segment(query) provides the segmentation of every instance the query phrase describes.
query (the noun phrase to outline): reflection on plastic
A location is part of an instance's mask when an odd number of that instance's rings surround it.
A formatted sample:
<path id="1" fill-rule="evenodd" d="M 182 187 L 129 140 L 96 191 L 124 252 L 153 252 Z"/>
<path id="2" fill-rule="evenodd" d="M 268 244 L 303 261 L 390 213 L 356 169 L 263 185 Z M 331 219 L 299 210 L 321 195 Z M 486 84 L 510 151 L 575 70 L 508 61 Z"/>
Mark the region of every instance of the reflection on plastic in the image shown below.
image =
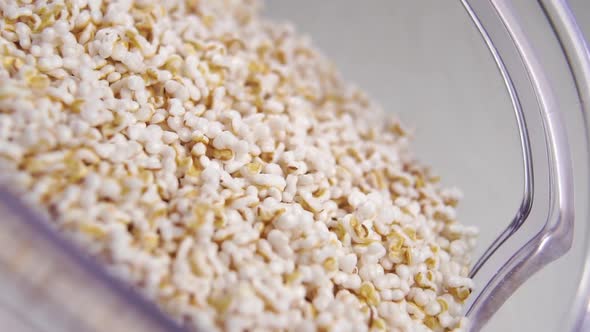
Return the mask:
<path id="1" fill-rule="evenodd" d="M 147 303 L 132 291 L 110 278 L 92 262 L 78 254 L 73 246 L 65 243 L 36 216 L 11 195 L 0 189 L 0 325 L 3 331 L 42 331 L 47 332 L 120 331 L 133 332 L 178 331 L 182 331 L 154 307 Z"/>

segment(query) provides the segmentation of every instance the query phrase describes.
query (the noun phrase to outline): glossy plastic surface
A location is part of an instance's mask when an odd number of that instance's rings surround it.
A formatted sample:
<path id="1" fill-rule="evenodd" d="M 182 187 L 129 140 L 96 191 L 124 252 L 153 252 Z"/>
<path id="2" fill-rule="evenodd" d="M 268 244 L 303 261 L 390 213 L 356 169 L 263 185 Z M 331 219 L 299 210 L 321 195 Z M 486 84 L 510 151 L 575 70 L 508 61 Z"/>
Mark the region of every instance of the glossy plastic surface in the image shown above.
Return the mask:
<path id="1" fill-rule="evenodd" d="M 0 230 L 0 320 L 3 331 L 34 332 L 55 332 L 78 331 L 82 332 L 121 331 L 133 332 L 182 331 L 170 321 L 154 306 L 149 304 L 128 288 L 107 276 L 105 272 L 92 262 L 78 253 L 76 248 L 65 242 L 42 221 L 40 216 L 28 209 L 10 193 L 0 190 L 0 215 L 2 219 Z"/>
<path id="2" fill-rule="evenodd" d="M 557 1 L 543 1 L 543 5 L 555 31 L 559 38 L 560 42 L 568 61 L 569 67 L 574 78 L 575 82 L 586 131 L 586 141 L 590 143 L 588 128 L 587 115 L 590 111 L 590 50 L 582 32 L 580 28 L 576 23 L 576 18 L 573 13 L 567 2 L 563 0 Z M 567 328 L 576 331 L 586 331 L 590 330 L 590 262 L 587 257 L 590 257 L 590 243 L 586 243 L 586 260 L 580 280 L 577 295 L 572 304 Z M 584 198 L 588 198 L 588 188 L 581 188 Z M 588 218 L 582 218 L 581 223 L 588 223 Z M 583 186 L 581 178 L 578 182 Z M 587 199 L 582 204 L 588 204 Z M 586 160 L 590 159 L 586 153 Z"/>
<path id="3" fill-rule="evenodd" d="M 550 82 L 539 60 L 536 52 L 509 1 L 464 1 L 464 5 L 480 31 L 491 51 L 505 81 L 513 103 L 520 132 L 525 177 L 522 203 L 513 220 L 477 262 L 471 274 L 480 288 L 473 294 L 467 314 L 471 319 L 473 330 L 479 330 L 515 290 L 534 273 L 569 250 L 573 240 L 573 185 L 571 159 L 562 112 L 558 107 Z"/>
<path id="4" fill-rule="evenodd" d="M 573 169 L 564 118 L 566 112 L 578 112 L 584 114 L 583 103 L 574 110 L 561 109 L 554 94 L 555 86 L 563 82 L 549 79 L 548 71 L 543 65 L 539 48 L 520 22 L 524 21 L 510 1 L 464 0 L 464 6 L 480 31 L 492 53 L 509 91 L 519 125 L 525 177 L 522 204 L 515 217 L 508 227 L 492 244 L 472 269 L 472 276 L 481 287 L 472 299 L 467 313 L 472 321 L 472 330 L 479 330 L 517 288 L 545 265 L 565 254 L 572 247 L 574 230 L 574 192 Z M 563 48 L 571 64 L 579 66 L 570 66 L 570 79 L 576 80 L 579 98 L 585 99 L 587 83 L 583 67 L 587 60 L 587 53 L 582 52 L 584 44 L 573 16 L 568 14 L 569 7 L 562 1 L 541 1 L 537 4 L 543 8 L 547 22 L 556 33 L 555 39 L 547 38 L 542 42 L 545 49 L 552 42 L 557 42 L 556 47 Z M 582 216 L 580 223 L 587 221 L 586 216 Z M 576 45 L 582 45 L 576 51 Z"/>

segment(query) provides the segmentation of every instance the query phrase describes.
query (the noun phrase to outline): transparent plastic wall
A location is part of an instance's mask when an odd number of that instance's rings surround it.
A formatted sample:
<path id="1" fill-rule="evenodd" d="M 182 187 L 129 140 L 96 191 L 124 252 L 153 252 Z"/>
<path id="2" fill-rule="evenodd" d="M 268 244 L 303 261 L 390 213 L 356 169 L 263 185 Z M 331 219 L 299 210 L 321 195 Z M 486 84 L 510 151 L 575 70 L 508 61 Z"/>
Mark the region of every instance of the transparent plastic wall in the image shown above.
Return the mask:
<path id="1" fill-rule="evenodd" d="M 178 327 L 166 318 L 158 309 L 144 301 L 129 288 L 110 278 L 98 266 L 78 252 L 76 248 L 65 242 L 42 221 L 40 216 L 26 207 L 6 191 L 0 189 L 0 330 L 19 332 L 88 332 L 119 331 L 134 332 L 181 331 Z"/>

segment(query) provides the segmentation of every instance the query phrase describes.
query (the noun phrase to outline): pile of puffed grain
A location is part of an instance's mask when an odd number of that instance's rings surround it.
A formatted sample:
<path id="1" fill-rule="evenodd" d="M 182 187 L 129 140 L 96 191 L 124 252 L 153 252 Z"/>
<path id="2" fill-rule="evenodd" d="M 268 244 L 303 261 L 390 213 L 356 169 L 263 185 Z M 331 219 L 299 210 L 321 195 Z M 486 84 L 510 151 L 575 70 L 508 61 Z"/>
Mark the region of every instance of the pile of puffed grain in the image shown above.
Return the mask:
<path id="1" fill-rule="evenodd" d="M 259 5 L 252 0 L 112 0 L 74 0 L 70 1 L 0 0 L 0 178 L 52 219 L 55 227 L 82 245 L 85 250 L 187 327 L 232 331 L 288 330 L 293 331 L 445 331 L 466 329 L 461 307 L 473 287 L 467 271 L 476 231 L 455 221 L 458 190 L 440 188 L 428 169 L 416 163 L 408 149 L 408 135 L 398 122 L 377 109 L 363 93 L 341 80 L 331 64 L 290 28 L 258 17 Z"/>

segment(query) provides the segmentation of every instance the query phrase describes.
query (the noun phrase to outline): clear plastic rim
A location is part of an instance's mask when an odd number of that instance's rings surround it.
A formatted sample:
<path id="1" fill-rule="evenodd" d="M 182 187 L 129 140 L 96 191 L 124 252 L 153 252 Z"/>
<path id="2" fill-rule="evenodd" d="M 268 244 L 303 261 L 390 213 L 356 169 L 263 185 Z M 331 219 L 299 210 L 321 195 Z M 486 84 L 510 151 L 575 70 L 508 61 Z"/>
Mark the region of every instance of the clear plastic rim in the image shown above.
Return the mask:
<path id="1" fill-rule="evenodd" d="M 131 332 L 136 331 L 163 331 L 180 332 L 184 330 L 162 313 L 154 304 L 150 303 L 132 289 L 110 275 L 96 262 L 81 254 L 80 250 L 49 227 L 49 223 L 9 192 L 0 187 L 0 210 L 2 218 L 2 231 L 11 233 L 9 242 L 17 246 L 5 254 L 0 255 L 0 273 L 5 273 L 16 268 L 15 274 L 20 277 L 18 281 L 20 286 L 27 287 L 20 292 L 32 306 L 43 306 L 41 295 L 34 292 L 36 287 L 45 287 L 34 281 L 38 276 L 28 274 L 30 267 L 40 260 L 45 260 L 53 268 L 68 272 L 67 279 L 58 281 L 79 286 L 83 281 L 83 286 L 73 289 L 77 294 L 79 308 L 71 312 L 72 305 L 61 307 L 63 303 L 52 303 L 60 306 L 57 310 L 64 316 L 51 318 L 63 320 L 69 330 L 95 331 L 102 330 L 102 326 L 119 326 L 116 328 Z M 32 243 L 32 247 L 26 249 L 22 254 L 29 259 L 19 262 L 15 267 L 9 259 L 11 251 L 18 250 L 21 242 Z M 99 317 L 91 317 L 94 306 L 100 306 Z M 22 323 L 31 323 L 30 317 L 21 317 Z M 76 316 L 81 311 L 88 314 L 82 317 Z M 117 320 L 105 322 L 99 319 Z"/>
<path id="2" fill-rule="evenodd" d="M 471 331 L 479 331 L 507 299 L 532 275 L 546 265 L 565 254 L 572 246 L 574 221 L 573 174 L 566 128 L 552 92 L 552 86 L 534 48 L 519 22 L 521 20 L 509 0 L 462 0 L 463 4 L 485 41 L 503 77 L 513 104 L 520 134 L 525 178 L 522 203 L 513 221 L 489 248 L 472 270 L 472 275 L 480 287 L 467 304 L 467 316 L 471 318 Z M 581 111 L 584 115 L 590 99 L 588 94 L 590 66 L 588 60 L 588 50 L 570 9 L 565 1 L 538 0 L 538 4 L 544 11 L 547 21 L 555 33 L 559 46 L 567 56 L 572 78 L 576 84 L 578 96 L 582 102 Z M 574 330 L 587 328 L 582 321 L 585 314 L 590 294 L 590 268 L 587 262 L 572 320 L 577 322 Z M 587 127 L 585 127 L 586 147 L 588 146 Z M 528 126 L 539 130 L 528 131 Z"/>
<path id="3" fill-rule="evenodd" d="M 568 4 L 565 0 L 556 0 L 554 1 L 542 0 L 543 9 L 550 19 L 553 28 L 560 40 L 561 46 L 566 56 L 571 71 L 574 77 L 576 87 L 582 110 L 582 115 L 584 120 L 585 136 L 586 142 L 590 142 L 588 127 L 588 112 L 590 112 L 590 50 L 582 33 Z M 590 243 L 586 244 L 586 259 L 577 292 L 578 295 L 572 305 L 569 330 L 573 331 L 590 331 L 590 260 Z"/>

